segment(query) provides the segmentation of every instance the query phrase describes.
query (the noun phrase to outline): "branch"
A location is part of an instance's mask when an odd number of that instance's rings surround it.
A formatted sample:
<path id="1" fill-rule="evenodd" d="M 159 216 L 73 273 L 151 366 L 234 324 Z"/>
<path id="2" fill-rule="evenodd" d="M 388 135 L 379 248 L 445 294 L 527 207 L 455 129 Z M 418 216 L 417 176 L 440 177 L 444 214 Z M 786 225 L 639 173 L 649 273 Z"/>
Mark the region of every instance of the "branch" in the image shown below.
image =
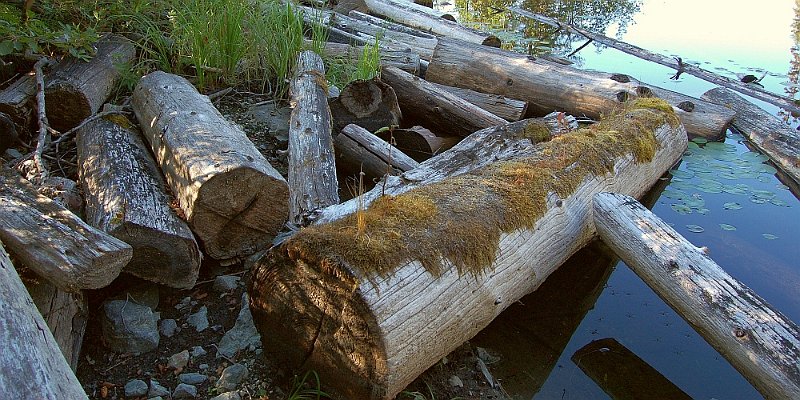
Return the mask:
<path id="1" fill-rule="evenodd" d="M 48 139 L 48 131 L 49 125 L 46 114 L 45 99 L 45 94 L 44 79 L 42 69 L 53 62 L 50 58 L 44 57 L 38 60 L 34 66 L 35 75 L 37 87 L 37 92 L 36 96 L 39 132 L 36 148 L 33 155 L 34 161 L 40 175 L 42 181 L 46 180 L 48 173 L 47 167 L 45 164 L 42 155 Z"/>

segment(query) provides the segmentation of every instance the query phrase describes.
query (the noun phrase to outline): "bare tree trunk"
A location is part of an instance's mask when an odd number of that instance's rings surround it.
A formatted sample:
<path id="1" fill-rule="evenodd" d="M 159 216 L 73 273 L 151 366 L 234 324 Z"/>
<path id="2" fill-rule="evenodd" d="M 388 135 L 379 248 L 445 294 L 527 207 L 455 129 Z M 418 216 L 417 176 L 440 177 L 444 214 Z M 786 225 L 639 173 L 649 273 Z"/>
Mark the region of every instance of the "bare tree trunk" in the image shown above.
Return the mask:
<path id="1" fill-rule="evenodd" d="M 351 174 L 363 172 L 368 180 L 381 177 L 387 174 L 393 175 L 402 172 L 408 171 L 418 166 L 417 162 L 396 148 L 365 129 L 353 124 L 345 127 L 335 140 L 337 154 L 337 158 L 344 169 Z"/>

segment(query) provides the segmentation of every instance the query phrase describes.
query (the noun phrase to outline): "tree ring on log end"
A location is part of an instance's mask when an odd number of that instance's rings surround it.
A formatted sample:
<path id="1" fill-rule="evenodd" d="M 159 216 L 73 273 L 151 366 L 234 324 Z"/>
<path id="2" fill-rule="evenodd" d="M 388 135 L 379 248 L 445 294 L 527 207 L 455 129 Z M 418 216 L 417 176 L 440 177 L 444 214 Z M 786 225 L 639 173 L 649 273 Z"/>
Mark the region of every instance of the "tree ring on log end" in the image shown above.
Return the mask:
<path id="1" fill-rule="evenodd" d="M 45 93 L 46 112 L 50 126 L 59 131 L 64 132 L 80 124 L 83 120 L 92 115 L 93 111 L 86 97 L 80 92 L 70 85 L 59 83 L 54 83 L 49 85 Z"/>
<path id="2" fill-rule="evenodd" d="M 357 80 L 349 84 L 350 90 L 341 94 L 340 99 L 345 108 L 359 118 L 365 117 L 376 111 L 378 107 L 382 104 L 382 88 L 367 80 Z"/>

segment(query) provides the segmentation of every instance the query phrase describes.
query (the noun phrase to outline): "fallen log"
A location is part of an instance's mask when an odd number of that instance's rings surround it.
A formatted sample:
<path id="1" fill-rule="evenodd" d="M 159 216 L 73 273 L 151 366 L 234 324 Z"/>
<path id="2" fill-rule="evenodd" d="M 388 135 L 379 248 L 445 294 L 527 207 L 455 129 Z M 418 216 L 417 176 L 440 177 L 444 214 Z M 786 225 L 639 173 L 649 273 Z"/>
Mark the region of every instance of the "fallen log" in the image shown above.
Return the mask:
<path id="1" fill-rule="evenodd" d="M 121 117 L 126 126 L 101 118 L 87 124 L 78 131 L 76 139 L 80 180 L 85 199 L 86 221 L 91 225 L 129 244 L 133 249 L 133 257 L 123 271 L 144 279 L 176 288 L 192 288 L 197 280 L 202 256 L 197 243 L 188 225 L 170 207 L 172 200 L 162 176 L 140 134 L 125 118 Z"/>
<path id="2" fill-rule="evenodd" d="M 206 96 L 201 96 L 189 82 L 178 76 L 158 71 L 142 77 L 133 94 L 133 109 L 158 163 L 189 224 L 209 256 L 219 260 L 228 260 L 244 257 L 257 251 L 269 242 L 285 223 L 288 213 L 288 186 L 283 177 L 275 170 L 238 127 L 226 121 Z"/>
<path id="3" fill-rule="evenodd" d="M 434 83 L 435 86 L 453 94 L 473 104 L 486 111 L 511 122 L 520 120 L 524 118 L 529 104 L 525 101 L 513 99 L 500 95 L 483 93 L 468 89 Z"/>
<path id="4" fill-rule="evenodd" d="M 392 67 L 383 67 L 381 73 L 381 80 L 390 85 L 396 94 L 405 122 L 411 121 L 440 133 L 466 137 L 474 132 L 487 127 L 506 124 L 505 120 L 469 102 L 454 94 L 406 72 Z"/>
<path id="5" fill-rule="evenodd" d="M 335 132 L 340 132 L 346 125 L 355 124 L 372 132 L 385 127 L 390 127 L 394 125 L 399 125 L 402 115 L 395 90 L 388 84 L 377 78 L 366 80 L 354 80 L 341 89 L 340 95 L 329 102 Z"/>
<path id="6" fill-rule="evenodd" d="M 33 113 L 35 108 L 33 102 L 36 91 L 36 83 L 33 75 L 24 75 L 9 86 L 0 91 L 0 112 L 8 115 L 15 125 L 16 130 L 19 135 L 26 136 L 31 132 L 33 125 Z"/>
<path id="7" fill-rule="evenodd" d="M 63 132 L 76 126 L 86 118 L 97 112 L 115 87 L 121 77 L 120 66 L 133 61 L 136 52 L 134 44 L 124 37 L 117 35 L 107 35 L 95 44 L 97 51 L 92 59 L 88 62 L 73 58 L 69 58 L 59 64 L 48 74 L 45 92 L 47 107 L 47 118 L 53 128 Z"/>
<path id="8" fill-rule="evenodd" d="M 289 222 L 303 227 L 316 210 L 339 203 L 338 186 L 332 136 L 332 120 L 327 98 L 327 83 L 325 79 L 325 70 L 322 58 L 312 51 L 304 51 L 298 55 L 295 74 L 290 87 L 292 110 L 290 117 L 288 148 Z"/>
<path id="9" fill-rule="evenodd" d="M 106 286 L 114 280 L 132 257 L 132 249 L 127 244 L 88 225 L 74 214 L 45 196 L 38 193 L 34 187 L 9 168 L 0 168 L 0 238 L 17 260 L 46 280 L 64 291 L 75 292 L 81 289 L 98 289 Z"/>
<path id="10" fill-rule="evenodd" d="M 350 174 L 363 172 L 368 180 L 381 177 L 387 174 L 393 175 L 410 170 L 418 166 L 417 162 L 392 145 L 384 141 L 360 126 L 352 124 L 345 127 L 335 139 L 337 163 L 342 164 L 342 168 Z"/>
<path id="11" fill-rule="evenodd" d="M 767 112 L 730 91 L 722 88 L 716 88 L 703 93 L 702 98 L 732 109 L 737 113 L 732 125 L 739 131 L 759 150 L 764 153 L 784 172 L 800 186 L 800 137 L 797 131 L 785 125 L 777 118 Z"/>
<path id="12" fill-rule="evenodd" d="M 0 354 L 0 387 L 6 395 L 22 398 L 28 397 L 51 400 L 62 399 L 89 399 L 66 360 L 48 327 L 19 277 L 2 243 L 0 244 L 0 346 L 3 350 Z"/>
<path id="13" fill-rule="evenodd" d="M 383 196 L 365 208 L 329 224 L 319 224 L 303 229 L 255 263 L 249 290 L 256 326 L 265 333 L 264 348 L 274 359 L 290 368 L 317 370 L 329 389 L 346 398 L 391 399 L 428 367 L 482 329 L 505 308 L 538 287 L 550 273 L 593 238 L 595 232 L 591 220 L 591 195 L 611 188 L 639 196 L 682 156 L 687 144 L 686 133 L 666 104 L 657 100 L 639 101 L 603 123 L 524 148 L 502 161 L 492 160 L 483 168 L 394 196 Z M 497 148 L 487 150 L 492 157 L 507 150 Z"/>
<path id="14" fill-rule="evenodd" d="M 539 59 L 534 59 L 507 51 L 445 39 L 440 39 L 426 74 L 426 79 L 441 84 L 465 88 L 487 93 L 493 93 L 529 102 L 529 109 L 541 115 L 556 111 L 563 111 L 569 114 L 597 119 L 602 114 L 617 107 L 619 103 L 637 97 L 647 97 L 653 94 L 655 87 L 638 82 L 625 75 L 581 70 L 568 66 L 558 65 Z M 666 100 L 670 103 L 690 134 L 715 140 L 723 137 L 726 129 L 732 120 L 734 113 L 718 105 L 672 92 Z M 685 101 L 692 102 L 692 112 L 681 109 L 680 104 Z M 659 93 L 664 97 L 665 89 L 660 89 Z"/>
<path id="15" fill-rule="evenodd" d="M 381 47 L 379 50 L 381 65 L 387 65 L 395 67 L 416 75 L 421 71 L 420 60 L 419 54 L 414 52 L 409 49 L 398 50 Z M 324 52 L 326 56 L 341 58 L 353 62 L 357 61 L 364 51 L 364 46 L 354 46 L 342 43 L 326 42 Z"/>
<path id="16" fill-rule="evenodd" d="M 437 136 L 427 129 L 420 126 L 414 126 L 409 128 L 398 128 L 391 130 L 385 130 L 376 132 L 376 136 L 389 143 L 393 143 L 397 149 L 415 160 L 419 162 L 426 160 L 456 145 L 462 138 L 455 136 L 441 137 Z"/>
<path id="17" fill-rule="evenodd" d="M 18 135 L 17 130 L 13 121 L 7 114 L 0 112 L 0 154 L 3 154 L 6 150 L 14 145 L 18 139 Z"/>
<path id="18" fill-rule="evenodd" d="M 800 397 L 800 331 L 796 325 L 747 287 L 726 273 L 700 249 L 696 247 L 634 199 L 621 194 L 601 193 L 594 196 L 593 205 L 594 223 L 602 240 L 618 254 L 632 270 L 719 352 L 767 399 L 796 399 Z"/>

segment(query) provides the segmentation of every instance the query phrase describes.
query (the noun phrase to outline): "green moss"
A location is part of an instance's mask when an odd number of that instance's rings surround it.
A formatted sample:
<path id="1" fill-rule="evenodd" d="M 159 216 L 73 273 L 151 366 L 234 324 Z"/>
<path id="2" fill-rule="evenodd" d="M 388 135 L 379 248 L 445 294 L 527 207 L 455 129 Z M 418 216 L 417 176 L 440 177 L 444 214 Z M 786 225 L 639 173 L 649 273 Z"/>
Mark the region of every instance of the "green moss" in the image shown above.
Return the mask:
<path id="1" fill-rule="evenodd" d="M 374 202 L 369 208 L 333 223 L 305 228 L 287 242 L 289 253 L 330 262 L 345 262 L 368 274 L 372 272 L 385 276 L 406 262 L 417 260 L 435 276 L 442 272 L 446 261 L 456 266 L 460 272 L 480 273 L 492 264 L 498 251 L 500 235 L 522 229 L 531 229 L 547 210 L 547 197 L 551 192 L 562 198 L 569 197 L 587 178 L 612 172 L 617 159 L 632 154 L 637 163 L 652 161 L 658 145 L 653 131 L 658 127 L 677 120 L 671 108 L 663 102 L 646 99 L 643 104 L 639 99 L 611 117 L 599 123 L 539 144 L 539 150 L 534 156 L 492 164 L 479 170 L 415 189 L 399 196 L 386 196 Z"/>
<path id="2" fill-rule="evenodd" d="M 532 121 L 526 125 L 524 129 L 520 134 L 516 135 L 517 138 L 526 139 L 532 140 L 530 142 L 537 143 L 544 142 L 550 140 L 551 136 L 551 131 L 549 127 L 544 122 L 536 120 L 538 121 Z"/>

